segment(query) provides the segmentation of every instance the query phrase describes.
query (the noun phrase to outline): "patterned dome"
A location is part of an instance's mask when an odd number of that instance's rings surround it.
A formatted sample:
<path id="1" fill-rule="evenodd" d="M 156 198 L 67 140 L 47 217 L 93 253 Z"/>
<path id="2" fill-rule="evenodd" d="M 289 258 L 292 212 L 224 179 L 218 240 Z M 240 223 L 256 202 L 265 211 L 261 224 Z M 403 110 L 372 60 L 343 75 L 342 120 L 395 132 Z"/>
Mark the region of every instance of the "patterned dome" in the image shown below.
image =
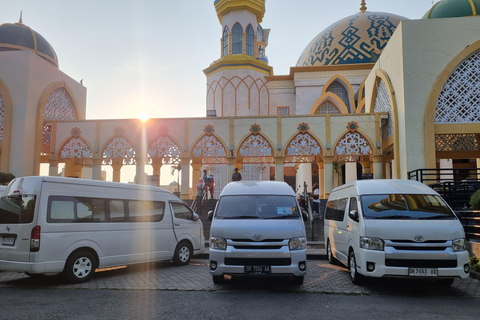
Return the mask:
<path id="1" fill-rule="evenodd" d="M 304 50 L 297 62 L 296 66 L 319 66 L 349 64 L 367 63 L 371 63 L 376 61 L 401 20 L 407 20 L 407 18 L 389 13 L 377 12 L 371 12 L 365 11 L 362 7 L 362 11 L 354 15 L 344 18 L 333 24 L 316 36 Z"/>
<path id="2" fill-rule="evenodd" d="M 28 50 L 32 51 L 39 56 L 43 58 L 57 67 L 58 67 L 58 60 L 54 49 L 46 39 L 38 33 L 22 23 L 20 19 L 20 22 L 12 24 L 11 23 L 7 23 L 0 25 L 0 51 L 15 50 Z"/>
<path id="3" fill-rule="evenodd" d="M 443 0 L 436 3 L 422 18 L 423 19 L 445 18 L 458 17 L 477 16 L 480 10 L 480 0 Z"/>

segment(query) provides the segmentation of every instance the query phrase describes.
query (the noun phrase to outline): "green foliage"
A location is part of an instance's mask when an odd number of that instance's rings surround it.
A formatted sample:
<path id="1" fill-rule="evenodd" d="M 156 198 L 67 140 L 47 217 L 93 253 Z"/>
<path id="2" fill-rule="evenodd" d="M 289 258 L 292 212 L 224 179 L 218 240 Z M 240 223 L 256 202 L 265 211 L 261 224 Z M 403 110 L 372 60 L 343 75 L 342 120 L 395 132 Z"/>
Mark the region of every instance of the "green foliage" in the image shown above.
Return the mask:
<path id="1" fill-rule="evenodd" d="M 470 201 L 470 207 L 473 209 L 480 209 L 480 190 L 478 190 L 471 196 Z"/>
<path id="2" fill-rule="evenodd" d="M 15 176 L 13 174 L 9 173 L 0 172 L 0 185 L 9 185 L 7 184 L 15 178 Z"/>
<path id="3" fill-rule="evenodd" d="M 480 264 L 479 259 L 474 256 L 471 256 L 470 259 L 470 266 L 471 270 L 478 272 L 480 272 Z"/>

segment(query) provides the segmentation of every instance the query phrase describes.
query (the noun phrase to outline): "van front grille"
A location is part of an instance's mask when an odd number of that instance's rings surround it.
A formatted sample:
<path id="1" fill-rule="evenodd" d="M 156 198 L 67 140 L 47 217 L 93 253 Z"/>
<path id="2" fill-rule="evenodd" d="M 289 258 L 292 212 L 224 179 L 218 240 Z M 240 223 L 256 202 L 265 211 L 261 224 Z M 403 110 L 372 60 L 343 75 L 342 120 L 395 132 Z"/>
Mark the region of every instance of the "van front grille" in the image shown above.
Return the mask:
<path id="1" fill-rule="evenodd" d="M 412 246 L 393 246 L 394 249 L 399 250 L 419 251 L 445 251 L 446 249 L 446 247 L 435 247 L 437 246 L 432 247 L 428 247 Z"/>
<path id="2" fill-rule="evenodd" d="M 282 246 L 252 246 L 238 245 L 234 245 L 232 246 L 236 249 L 238 249 L 253 250 L 251 249 L 260 250 L 277 250 L 282 248 Z"/>
<path id="3" fill-rule="evenodd" d="M 291 258 L 225 258 L 224 263 L 225 261 L 225 265 L 259 265 L 280 266 L 286 266 L 291 265 Z"/>
<path id="4" fill-rule="evenodd" d="M 385 265 L 391 267 L 405 267 L 428 268 L 453 268 L 457 267 L 457 260 L 418 260 L 396 259 L 385 259 Z"/>

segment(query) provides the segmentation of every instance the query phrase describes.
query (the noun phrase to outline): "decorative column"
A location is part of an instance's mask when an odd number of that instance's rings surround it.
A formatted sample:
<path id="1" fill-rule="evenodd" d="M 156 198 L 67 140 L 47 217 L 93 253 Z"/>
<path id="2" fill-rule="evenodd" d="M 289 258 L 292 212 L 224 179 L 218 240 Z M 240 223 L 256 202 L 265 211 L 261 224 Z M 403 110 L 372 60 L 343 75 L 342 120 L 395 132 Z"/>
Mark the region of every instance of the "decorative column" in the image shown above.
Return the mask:
<path id="1" fill-rule="evenodd" d="M 236 158 L 231 157 L 227 157 L 226 162 L 227 160 L 227 183 L 232 181 L 232 176 L 234 172 L 236 162 Z M 241 169 L 240 167 L 239 169 Z"/>
<path id="2" fill-rule="evenodd" d="M 112 158 L 112 163 L 111 165 L 113 169 L 113 182 L 120 182 L 120 177 L 121 169 L 123 165 L 123 158 L 114 158 L 113 160 Z"/>
<path id="3" fill-rule="evenodd" d="M 275 166 L 275 180 L 278 181 L 284 181 L 284 171 L 285 157 L 281 156 L 276 156 L 275 158 L 274 156 Z"/>
<path id="4" fill-rule="evenodd" d="M 183 199 L 190 199 L 189 189 L 189 183 L 190 177 L 189 173 L 190 165 L 190 158 L 181 158 L 181 184 L 180 193 L 181 191 L 180 198 Z M 196 186 L 196 182 L 194 185 Z"/>
<path id="5" fill-rule="evenodd" d="M 196 194 L 196 186 L 195 188 L 193 187 L 197 185 L 199 179 L 202 178 L 201 168 L 202 164 L 201 162 L 201 158 L 196 158 L 192 159 L 191 168 L 192 166 L 192 188 L 194 188 Z"/>
<path id="6" fill-rule="evenodd" d="M 161 168 L 163 164 L 162 159 L 163 158 L 152 158 L 152 163 L 151 163 L 153 170 L 153 175 L 158 177 L 158 185 L 156 186 L 160 186 L 160 182 Z"/>
<path id="7" fill-rule="evenodd" d="M 325 188 L 325 166 L 324 161 L 319 161 L 318 160 L 317 165 L 319 169 L 319 195 L 322 199 Z"/>
<path id="8" fill-rule="evenodd" d="M 345 183 L 348 183 L 357 180 L 357 163 L 355 162 L 346 161 L 345 164 Z"/>
<path id="9" fill-rule="evenodd" d="M 334 157 L 332 156 L 325 156 L 323 157 L 324 165 L 324 183 L 323 198 L 327 199 L 333 189 L 333 163 Z"/>
<path id="10" fill-rule="evenodd" d="M 102 179 L 101 174 L 101 167 L 103 159 L 92 159 L 92 179 L 95 180 L 100 180 Z"/>
<path id="11" fill-rule="evenodd" d="M 374 179 L 383 179 L 383 157 L 384 159 L 383 155 L 376 155 L 371 157 L 373 162 L 373 175 Z"/>

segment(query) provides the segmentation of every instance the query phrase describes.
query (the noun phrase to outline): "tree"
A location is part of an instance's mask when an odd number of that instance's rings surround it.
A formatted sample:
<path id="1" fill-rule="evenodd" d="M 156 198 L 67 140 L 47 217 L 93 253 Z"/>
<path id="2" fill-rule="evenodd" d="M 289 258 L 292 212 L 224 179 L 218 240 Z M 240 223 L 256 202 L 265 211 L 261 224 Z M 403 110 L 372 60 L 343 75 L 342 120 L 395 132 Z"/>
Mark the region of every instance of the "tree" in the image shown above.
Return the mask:
<path id="1" fill-rule="evenodd" d="M 471 196 L 470 201 L 470 205 L 472 209 L 480 209 L 480 190 L 478 190 Z"/>
<path id="2" fill-rule="evenodd" d="M 178 189 L 180 185 L 179 184 L 179 177 L 181 169 L 181 164 L 175 164 L 177 165 L 172 165 L 171 175 L 173 176 L 175 173 L 175 171 L 178 171 L 177 181 L 177 185 Z M 180 191 L 179 189 L 177 190 Z"/>
<path id="3" fill-rule="evenodd" d="M 15 176 L 13 174 L 9 173 L 0 172 L 0 185 L 9 185 L 7 184 L 15 178 Z"/>

